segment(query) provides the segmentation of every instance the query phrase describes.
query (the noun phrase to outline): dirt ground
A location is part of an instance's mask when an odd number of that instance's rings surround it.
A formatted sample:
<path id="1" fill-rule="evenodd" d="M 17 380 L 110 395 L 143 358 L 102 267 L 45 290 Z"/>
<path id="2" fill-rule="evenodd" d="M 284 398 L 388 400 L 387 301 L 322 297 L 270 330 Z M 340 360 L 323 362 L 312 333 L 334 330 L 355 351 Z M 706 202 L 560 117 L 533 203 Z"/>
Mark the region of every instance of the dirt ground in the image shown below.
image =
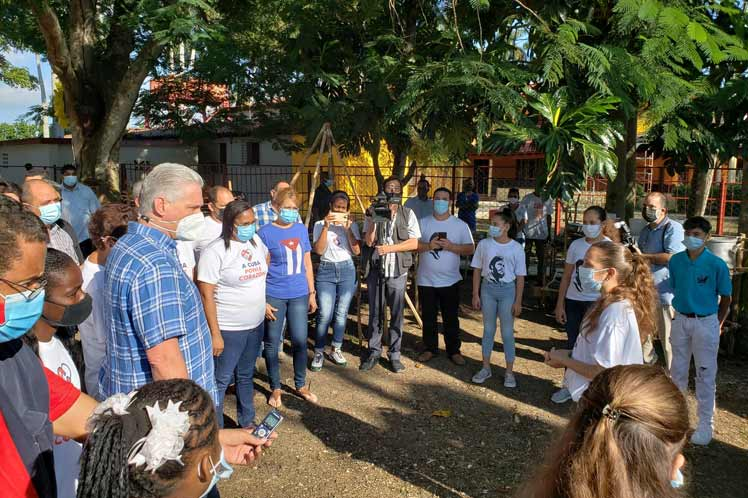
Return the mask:
<path id="1" fill-rule="evenodd" d="M 369 373 L 358 371 L 360 348 L 347 337 L 344 348 L 349 364 L 344 369 L 326 362 L 322 372 L 307 374 L 320 401 L 318 406 L 309 405 L 289 394 L 284 395 L 284 422 L 279 430 L 279 439 L 255 467 L 237 468 L 230 481 L 219 484 L 223 498 L 293 498 L 466 497 L 509 497 L 544 459 L 544 451 L 563 426 L 572 408 L 571 403 L 558 407 L 549 398 L 562 381 L 562 372 L 543 365 L 542 352 L 553 346 L 561 347 L 565 337 L 547 314 L 528 305 L 515 323 L 517 355 L 515 366 L 519 388 L 512 390 L 503 387 L 503 355 L 499 339 L 494 348 L 494 377 L 481 387 L 470 383 L 470 378 L 480 367 L 481 316 L 463 304 L 461 311 L 462 350 L 468 365 L 459 368 L 447 360 L 444 354 L 424 365 L 415 360 L 420 348 L 420 329 L 407 318 L 402 360 L 408 370 L 401 374 L 393 374 L 382 364 Z M 685 474 L 690 497 L 748 497 L 748 420 L 747 359 L 721 358 L 719 367 L 715 440 L 706 448 L 688 447 Z M 255 380 L 258 418 L 269 410 L 266 399 L 268 385 L 262 360 Z M 283 383 L 292 386 L 291 356 L 284 356 L 282 365 Z M 229 394 L 226 401 L 227 416 L 234 417 L 235 398 Z M 696 408 L 691 394 L 692 412 Z"/>

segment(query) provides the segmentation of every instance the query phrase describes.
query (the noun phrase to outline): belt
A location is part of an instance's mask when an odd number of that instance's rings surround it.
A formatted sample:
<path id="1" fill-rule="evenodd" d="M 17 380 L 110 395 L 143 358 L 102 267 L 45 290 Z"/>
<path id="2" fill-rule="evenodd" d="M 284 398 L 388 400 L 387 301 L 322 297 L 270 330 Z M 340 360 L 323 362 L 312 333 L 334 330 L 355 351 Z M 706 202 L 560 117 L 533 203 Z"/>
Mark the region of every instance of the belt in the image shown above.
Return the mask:
<path id="1" fill-rule="evenodd" d="M 678 312 L 683 316 L 684 316 L 688 318 L 705 318 L 712 315 L 701 315 L 694 313 L 684 313 Z"/>

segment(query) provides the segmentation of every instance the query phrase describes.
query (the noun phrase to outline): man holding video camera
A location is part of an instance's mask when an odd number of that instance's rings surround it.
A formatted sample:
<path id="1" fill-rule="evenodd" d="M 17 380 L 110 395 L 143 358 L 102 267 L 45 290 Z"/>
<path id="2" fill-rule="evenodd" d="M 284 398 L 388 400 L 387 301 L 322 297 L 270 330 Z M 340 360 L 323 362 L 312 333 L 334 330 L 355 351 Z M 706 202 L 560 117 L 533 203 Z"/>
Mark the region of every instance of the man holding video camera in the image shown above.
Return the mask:
<path id="1" fill-rule="evenodd" d="M 368 289 L 370 317 L 367 333 L 368 351 L 360 366 L 360 370 L 365 371 L 373 369 L 378 363 L 382 353 L 384 302 L 390 307 L 391 316 L 389 324 L 389 350 L 388 354 L 392 371 L 398 373 L 405 369 L 400 359 L 400 354 L 404 305 L 408 271 L 413 262 L 412 252 L 418 250 L 418 241 L 421 235 L 416 215 L 408 208 L 401 206 L 402 194 L 402 184 L 398 177 L 389 177 L 383 183 L 383 194 L 379 194 L 367 211 L 364 226 L 364 239 L 366 246 L 362 258 Z"/>
<path id="2" fill-rule="evenodd" d="M 665 355 L 666 367 L 670 370 L 672 359 L 672 348 L 670 342 L 670 334 L 674 311 L 672 306 L 673 294 L 670 284 L 670 274 L 668 266 L 671 256 L 685 250 L 683 244 L 684 230 L 681 224 L 668 218 L 666 196 L 659 192 L 651 192 L 643 199 L 642 216 L 648 225 L 643 228 L 638 238 L 638 248 L 651 265 L 651 269 L 660 298 L 655 318 L 657 333 Z M 646 363 L 653 364 L 658 360 L 654 348 L 651 336 L 643 346 L 644 359 Z"/>

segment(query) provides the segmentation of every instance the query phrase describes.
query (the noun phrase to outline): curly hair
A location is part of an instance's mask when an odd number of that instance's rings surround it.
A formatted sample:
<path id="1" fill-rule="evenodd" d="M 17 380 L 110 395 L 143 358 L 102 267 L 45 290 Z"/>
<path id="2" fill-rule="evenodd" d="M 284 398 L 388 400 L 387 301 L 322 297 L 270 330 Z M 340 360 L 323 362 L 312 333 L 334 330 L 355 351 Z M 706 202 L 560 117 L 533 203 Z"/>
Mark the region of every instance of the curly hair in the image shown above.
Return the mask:
<path id="1" fill-rule="evenodd" d="M 133 206 L 125 204 L 114 203 L 104 205 L 91 215 L 88 225 L 88 229 L 90 238 L 97 249 L 104 249 L 103 238 L 113 236 L 118 237 L 125 233 L 129 222 L 133 222 L 137 220 L 137 213 Z"/>
<path id="2" fill-rule="evenodd" d="M 633 253 L 623 246 L 610 241 L 601 241 L 592 245 L 588 251 L 595 251 L 603 268 L 614 268 L 618 275 L 618 284 L 611 292 L 603 294 L 587 312 L 582 323 L 581 332 L 585 336 L 596 329 L 600 315 L 609 304 L 628 299 L 635 313 L 642 343 L 651 334 L 655 334 L 655 307 L 658 297 L 649 264 L 641 255 Z"/>
<path id="3" fill-rule="evenodd" d="M 580 400 L 576 411 L 558 442 L 548 454 L 546 464 L 536 476 L 522 488 L 518 496 L 525 498 L 671 498 L 685 496 L 682 490 L 672 488 L 670 483 L 673 461 L 683 448 L 690 431 L 689 411 L 685 398 L 662 368 L 655 366 L 630 365 L 614 367 L 603 371 L 594 378 Z"/>
<path id="4" fill-rule="evenodd" d="M 185 471 L 192 463 L 196 450 L 214 446 L 218 433 L 215 410 L 211 396 L 193 381 L 184 379 L 171 379 L 148 384 L 139 389 L 132 400 L 125 415 L 118 415 L 109 410 L 91 420 L 93 426 L 82 452 L 77 498 L 97 498 L 101 497 L 118 498 L 161 498 L 170 494 L 183 477 Z M 157 402 L 163 410 L 169 401 L 181 402 L 180 411 L 188 411 L 191 425 L 184 438 L 184 447 L 181 453 L 181 461 L 168 461 L 152 472 L 128 463 L 129 452 L 136 442 L 146 436 L 152 427 L 145 408 Z"/>

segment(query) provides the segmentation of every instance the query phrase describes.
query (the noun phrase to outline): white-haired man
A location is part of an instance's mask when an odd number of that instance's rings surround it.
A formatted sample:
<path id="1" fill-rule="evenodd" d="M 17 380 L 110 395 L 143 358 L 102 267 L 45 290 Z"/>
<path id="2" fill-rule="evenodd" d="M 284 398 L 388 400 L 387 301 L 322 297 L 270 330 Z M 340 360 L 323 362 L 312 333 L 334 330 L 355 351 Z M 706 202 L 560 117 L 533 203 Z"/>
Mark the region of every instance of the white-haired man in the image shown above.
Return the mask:
<path id="1" fill-rule="evenodd" d="M 118 393 L 127 393 L 151 381 L 174 378 L 190 378 L 214 396 L 216 392 L 213 365 L 211 337 L 197 288 L 184 272 L 177 256 L 176 240 L 193 241 L 203 234 L 204 218 L 201 212 L 203 179 L 193 170 L 178 164 L 165 163 L 157 166 L 145 177 L 139 197 L 139 222 L 130 223 L 127 234 L 120 239 L 108 257 L 105 272 L 105 297 L 109 299 L 107 353 L 100 376 L 100 393 L 105 397 Z"/>

